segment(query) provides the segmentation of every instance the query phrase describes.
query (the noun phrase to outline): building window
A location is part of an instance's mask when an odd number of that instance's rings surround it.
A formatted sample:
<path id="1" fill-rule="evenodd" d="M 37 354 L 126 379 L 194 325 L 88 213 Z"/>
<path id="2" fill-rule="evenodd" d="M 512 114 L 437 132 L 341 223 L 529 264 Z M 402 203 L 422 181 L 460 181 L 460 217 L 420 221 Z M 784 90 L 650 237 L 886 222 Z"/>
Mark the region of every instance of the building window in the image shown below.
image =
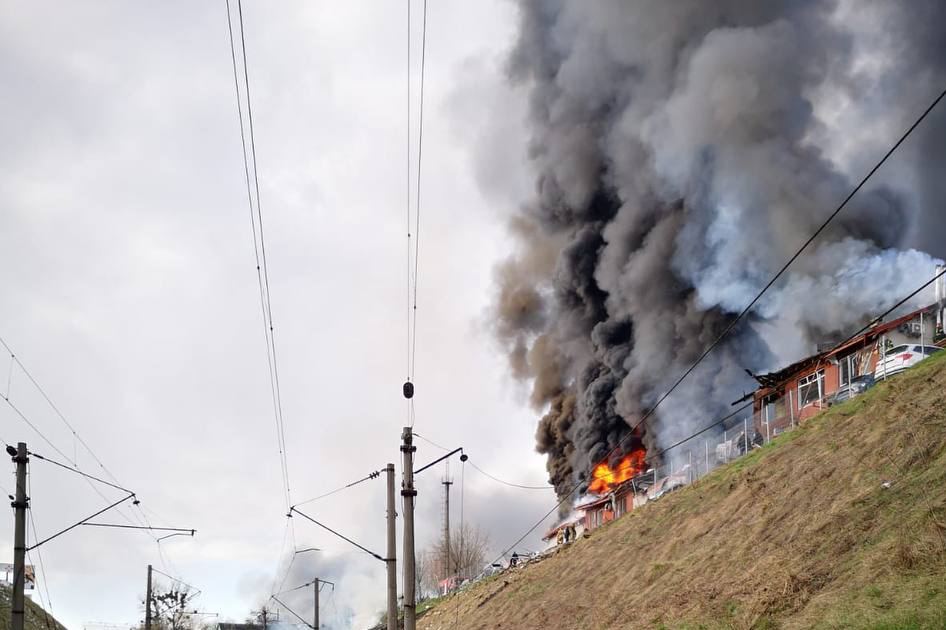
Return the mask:
<path id="1" fill-rule="evenodd" d="M 784 398 L 774 394 L 763 398 L 763 414 L 762 418 L 764 422 L 773 422 L 786 416 L 786 402 Z"/>
<path id="2" fill-rule="evenodd" d="M 798 393 L 799 407 L 803 407 L 818 401 L 822 399 L 824 392 L 824 370 L 822 369 L 800 379 L 798 383 Z"/>
<path id="3" fill-rule="evenodd" d="M 623 516 L 626 511 L 626 498 L 622 496 L 621 498 L 616 498 L 615 503 L 615 518 Z"/>
<path id="4" fill-rule="evenodd" d="M 839 389 L 850 385 L 853 378 L 860 375 L 860 356 L 857 352 L 843 358 L 839 362 Z"/>

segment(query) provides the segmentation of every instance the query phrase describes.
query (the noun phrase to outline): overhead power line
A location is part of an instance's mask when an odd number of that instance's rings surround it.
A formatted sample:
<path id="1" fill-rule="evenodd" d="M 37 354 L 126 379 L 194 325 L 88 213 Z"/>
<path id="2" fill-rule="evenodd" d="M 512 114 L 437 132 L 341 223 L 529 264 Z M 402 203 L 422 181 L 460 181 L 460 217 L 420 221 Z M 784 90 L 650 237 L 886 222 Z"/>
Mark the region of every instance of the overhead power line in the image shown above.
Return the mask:
<path id="1" fill-rule="evenodd" d="M 423 141 L 424 102 L 426 47 L 427 13 L 427 0 L 423 1 L 421 64 L 419 99 L 419 105 L 417 175 L 417 180 L 415 192 L 415 224 L 414 235 L 415 239 L 413 297 L 412 327 L 413 331 L 411 355 L 411 378 L 414 376 L 416 360 L 417 320 L 417 303 L 419 268 L 419 239 L 421 208 L 421 194 Z"/>
<path id="2" fill-rule="evenodd" d="M 89 481 L 93 480 L 127 492 L 121 485 L 116 476 L 107 468 L 99 457 L 78 432 L 51 398 L 42 386 L 2 337 L 0 343 L 10 355 L 11 359 L 27 378 L 59 419 L 67 428 L 72 435 L 75 442 L 81 445 L 107 477 L 111 479 L 112 483 L 80 471 L 76 457 L 71 458 L 45 435 L 39 428 L 10 398 L 10 392 L 8 386 L 7 394 L 3 397 L 8 406 L 49 446 L 61 457 L 70 463 L 72 468 L 39 455 L 33 454 L 39 458 L 72 470 L 86 477 L 90 487 L 104 500 L 108 500 L 101 490 Z M 134 504 L 130 513 L 134 519 L 125 514 L 121 509 L 116 508 L 116 512 L 130 524 L 134 523 L 150 526 L 150 522 L 147 516 L 141 509 L 140 504 Z M 157 540 L 153 534 L 147 532 L 152 539 Z"/>
<path id="3" fill-rule="evenodd" d="M 175 583 L 180 584 L 192 590 L 192 596 L 202 593 L 202 591 L 196 587 L 184 581 L 177 577 L 168 574 L 153 568 L 152 569 L 153 572 L 171 580 Z"/>
<path id="4" fill-rule="evenodd" d="M 296 507 L 292 507 L 290 511 L 296 513 L 323 529 L 347 542 L 377 559 L 385 563 L 385 558 L 354 541 L 350 538 L 329 527 L 297 509 Z"/>
<path id="5" fill-rule="evenodd" d="M 419 271 L 419 240 L 421 209 L 424 105 L 426 62 L 427 0 L 423 3 L 418 120 L 416 182 L 414 201 L 414 222 L 412 231 L 411 218 L 411 177 L 412 159 L 411 146 L 412 142 L 411 131 L 411 47 L 412 42 L 411 23 L 411 0 L 407 4 L 407 72 L 406 76 L 407 90 L 407 127 L 406 205 L 407 251 L 407 382 L 413 383 L 416 371 L 417 324 Z M 410 398 L 407 406 L 409 426 L 413 426 L 415 414 L 414 399 Z"/>
<path id="6" fill-rule="evenodd" d="M 481 474 L 492 480 L 504 485 L 516 488 L 528 490 L 547 490 L 554 489 L 554 486 L 546 485 L 541 486 L 520 484 L 507 481 L 496 477 L 485 471 L 474 463 L 473 461 L 468 461 L 467 463 Z"/>
<path id="7" fill-rule="evenodd" d="M 243 90 L 246 102 L 245 124 L 236 46 L 230 2 L 226 0 L 229 39 L 240 130 L 243 162 L 251 224 L 265 338 L 267 346 L 267 360 L 275 422 L 284 496 L 287 509 L 292 505 L 285 429 L 271 299 L 270 281 L 261 208 L 261 197 L 258 176 L 258 165 L 255 141 L 255 130 L 252 109 L 244 26 L 241 0 L 237 0 L 237 9 Z"/>
<path id="8" fill-rule="evenodd" d="M 368 480 L 378 478 L 380 475 L 381 471 L 373 471 L 366 476 L 355 481 L 349 483 L 333 490 L 296 504 L 291 507 L 297 507 L 331 496 L 344 490 L 350 488 Z"/>
<path id="9" fill-rule="evenodd" d="M 499 483 L 512 487 L 529 490 L 544 490 L 553 489 L 554 487 L 550 485 L 541 486 L 509 482 L 499 478 L 487 472 L 478 466 L 472 461 L 467 462 L 479 472 L 488 478 Z M 417 433 L 412 431 L 413 435 L 441 450 L 448 451 L 449 449 Z"/>
<path id="10" fill-rule="evenodd" d="M 41 461 L 49 463 L 88 479 L 133 495 L 134 493 L 126 488 L 120 486 L 109 482 L 92 475 L 86 473 L 78 469 L 61 463 L 34 452 L 30 452 L 29 454 Z"/>

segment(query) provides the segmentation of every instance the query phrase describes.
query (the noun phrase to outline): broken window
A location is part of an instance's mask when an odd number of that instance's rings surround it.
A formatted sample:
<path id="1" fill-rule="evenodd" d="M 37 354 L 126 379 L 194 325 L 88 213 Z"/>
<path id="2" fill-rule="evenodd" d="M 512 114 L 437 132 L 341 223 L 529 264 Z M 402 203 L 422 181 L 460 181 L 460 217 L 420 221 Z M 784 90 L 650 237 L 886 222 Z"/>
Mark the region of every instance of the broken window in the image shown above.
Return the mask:
<path id="1" fill-rule="evenodd" d="M 787 407 L 785 398 L 777 394 L 767 396 L 763 400 L 763 413 L 762 420 L 768 422 L 773 422 L 787 415 Z"/>
<path id="2" fill-rule="evenodd" d="M 824 370 L 822 369 L 800 379 L 798 383 L 798 392 L 799 406 L 803 407 L 818 401 L 823 397 L 824 389 Z"/>
<path id="3" fill-rule="evenodd" d="M 839 381 L 838 385 L 839 389 L 845 387 L 850 386 L 851 382 L 857 377 L 862 375 L 862 352 L 855 352 L 839 360 L 838 364 L 839 370 Z"/>

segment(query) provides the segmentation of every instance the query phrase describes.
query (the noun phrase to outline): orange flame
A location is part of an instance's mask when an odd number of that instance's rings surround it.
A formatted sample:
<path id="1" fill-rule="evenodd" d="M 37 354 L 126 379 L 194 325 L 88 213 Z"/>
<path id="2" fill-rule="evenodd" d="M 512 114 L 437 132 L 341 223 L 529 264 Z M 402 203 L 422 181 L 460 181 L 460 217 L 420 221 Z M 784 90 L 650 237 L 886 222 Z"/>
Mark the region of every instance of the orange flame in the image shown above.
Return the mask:
<path id="1" fill-rule="evenodd" d="M 588 492 L 596 494 L 604 494 L 610 491 L 611 489 L 645 470 L 645 449 L 638 449 L 624 456 L 613 470 L 606 461 L 599 464 L 592 470 L 592 480 L 588 488 Z"/>

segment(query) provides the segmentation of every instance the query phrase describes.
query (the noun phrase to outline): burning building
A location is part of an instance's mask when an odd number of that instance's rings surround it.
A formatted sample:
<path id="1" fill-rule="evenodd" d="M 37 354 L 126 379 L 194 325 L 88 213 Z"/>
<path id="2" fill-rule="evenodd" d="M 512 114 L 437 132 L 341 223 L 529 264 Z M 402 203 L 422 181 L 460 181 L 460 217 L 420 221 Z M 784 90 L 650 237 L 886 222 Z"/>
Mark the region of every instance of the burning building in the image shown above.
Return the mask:
<path id="1" fill-rule="evenodd" d="M 937 111 L 896 158 L 896 176 L 872 179 L 680 388 L 649 415 L 655 403 L 731 322 L 848 193 L 870 165 L 946 84 L 946 51 L 941 44 L 946 4 L 925 0 L 907 5 L 889 0 L 868 3 L 834 0 L 756 2 L 752 0 L 604 1 L 521 0 L 518 38 L 508 62 L 510 79 L 528 101 L 529 154 L 536 190 L 510 221 L 519 246 L 497 271 L 496 334 L 507 350 L 513 373 L 531 385 L 531 402 L 542 416 L 536 430 L 537 450 L 546 455 L 550 480 L 560 495 L 606 484 L 625 474 L 621 462 L 673 442 L 728 411 L 731 400 L 754 386 L 744 368 L 758 374 L 799 358 L 814 340 L 851 329 L 893 304 L 911 279 L 931 276 L 937 257 L 946 255 L 943 222 L 937 217 L 946 195 L 940 170 L 946 154 L 946 114 Z"/>
<path id="2" fill-rule="evenodd" d="M 922 357 L 924 350 L 946 347 L 946 336 L 938 316 L 946 304 L 946 291 L 941 297 L 938 290 L 936 303 L 882 323 L 877 323 L 849 340 L 805 358 L 773 373 L 756 376 L 760 387 L 744 399 L 753 399 L 753 424 L 757 433 L 770 438 L 815 415 L 832 404 L 847 399 L 857 392 L 851 386 L 861 377 L 868 377 L 871 381 L 886 377 L 885 359 L 891 349 L 907 347 L 902 354 L 908 359 Z"/>

